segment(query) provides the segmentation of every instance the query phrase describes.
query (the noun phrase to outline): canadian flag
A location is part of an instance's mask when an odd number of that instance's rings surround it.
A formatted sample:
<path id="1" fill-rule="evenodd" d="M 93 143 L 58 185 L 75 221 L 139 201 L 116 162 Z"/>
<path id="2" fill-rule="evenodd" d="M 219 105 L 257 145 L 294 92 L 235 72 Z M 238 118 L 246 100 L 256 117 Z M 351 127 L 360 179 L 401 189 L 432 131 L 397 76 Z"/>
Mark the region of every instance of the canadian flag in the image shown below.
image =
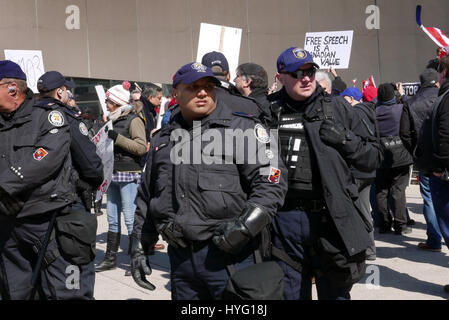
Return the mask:
<path id="1" fill-rule="evenodd" d="M 449 39 L 439 28 L 433 27 L 425 27 L 422 25 L 421 18 L 421 12 L 422 8 L 419 4 L 416 8 L 416 20 L 419 27 L 436 43 L 439 47 L 444 48 L 446 55 L 449 51 Z"/>
<path id="2" fill-rule="evenodd" d="M 373 75 L 371 75 L 367 80 L 363 80 L 362 83 L 362 91 L 368 87 L 376 87 Z"/>

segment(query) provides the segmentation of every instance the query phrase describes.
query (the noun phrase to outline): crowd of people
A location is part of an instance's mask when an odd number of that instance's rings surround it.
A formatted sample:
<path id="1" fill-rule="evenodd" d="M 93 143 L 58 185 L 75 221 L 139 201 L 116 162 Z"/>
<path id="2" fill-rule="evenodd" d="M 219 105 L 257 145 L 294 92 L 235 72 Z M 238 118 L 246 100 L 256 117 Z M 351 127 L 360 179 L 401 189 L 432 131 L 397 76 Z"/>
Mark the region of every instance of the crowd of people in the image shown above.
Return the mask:
<path id="1" fill-rule="evenodd" d="M 38 97 L 27 87 L 26 76 L 17 64 L 8 60 L 0 61 L 0 261 L 0 299 L 94 299 L 95 273 L 116 269 L 120 242 L 122 212 L 129 239 L 130 269 L 124 273 L 145 289 L 154 290 L 155 286 L 149 281 L 151 254 L 164 248 L 160 236 L 168 243 L 172 300 L 253 299 L 312 300 L 312 282 L 316 284 L 318 299 L 332 300 L 349 299 L 352 286 L 365 275 L 366 260 L 376 260 L 375 227 L 380 233 L 409 234 L 413 223 L 408 214 L 405 193 L 412 167 L 419 171 L 419 185 L 424 202 L 423 211 L 427 226 L 427 241 L 418 244 L 419 249 L 436 252 L 442 250 L 442 240 L 449 246 L 449 97 L 449 55 L 441 55 L 422 70 L 419 91 L 412 97 L 407 96 L 401 83 L 385 83 L 360 89 L 346 84 L 334 69 L 320 70 L 309 51 L 291 46 L 278 55 L 276 82 L 270 87 L 266 70 L 255 62 L 238 65 L 232 84 L 227 58 L 220 52 L 208 52 L 200 63 L 192 62 L 180 67 L 173 77 L 172 96 L 161 106 L 162 90 L 158 85 L 134 86 L 127 82 L 109 88 L 106 93 L 107 113 L 95 120 L 80 111 L 70 89 L 76 86 L 57 71 L 46 72 L 38 81 Z M 106 196 L 108 229 L 104 259 L 94 266 L 97 220 L 101 213 L 101 201 L 93 201 L 96 191 L 105 179 L 102 162 L 91 139 L 110 121 L 113 127 L 104 132 L 114 145 L 114 169 Z M 66 269 L 76 265 L 80 275 L 78 286 L 66 286 Z"/>

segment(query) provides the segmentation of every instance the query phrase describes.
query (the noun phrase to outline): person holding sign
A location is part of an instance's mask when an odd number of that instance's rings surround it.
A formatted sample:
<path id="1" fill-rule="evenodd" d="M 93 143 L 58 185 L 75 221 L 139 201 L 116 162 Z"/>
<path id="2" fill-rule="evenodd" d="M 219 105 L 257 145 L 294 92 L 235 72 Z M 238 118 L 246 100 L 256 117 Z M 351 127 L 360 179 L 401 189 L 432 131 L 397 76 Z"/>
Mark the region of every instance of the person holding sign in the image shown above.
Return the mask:
<path id="1" fill-rule="evenodd" d="M 296 265 L 283 258 L 279 262 L 285 274 L 284 283 L 284 297 L 290 300 L 311 299 L 312 295 L 311 279 L 314 275 L 319 299 L 350 299 L 350 291 L 354 283 L 358 282 L 365 274 L 365 252 L 370 244 L 370 225 L 361 212 L 358 203 L 358 188 L 350 171 L 349 164 L 360 170 L 369 172 L 378 167 L 382 156 L 379 146 L 376 142 L 369 142 L 359 137 L 353 128 L 360 121 L 342 98 L 329 96 L 321 86 L 317 85 L 315 74 L 318 67 L 309 51 L 296 47 L 291 47 L 282 52 L 277 61 L 277 68 L 282 89 L 267 97 L 272 103 L 273 119 L 278 119 L 270 126 L 279 130 L 281 156 L 288 169 L 288 191 L 284 205 L 273 219 L 272 227 L 273 246 L 286 252 Z"/>
<path id="2" fill-rule="evenodd" d="M 130 94 L 129 90 L 130 85 L 127 81 L 122 84 L 111 87 L 106 93 L 106 102 L 109 113 L 109 119 L 113 121 L 114 130 L 108 130 L 108 137 L 114 141 L 114 172 L 112 177 L 112 181 L 107 191 L 107 211 L 108 223 L 107 246 L 104 260 L 96 266 L 96 272 L 100 272 L 116 268 L 116 258 L 120 242 L 121 228 L 120 218 L 122 209 L 124 215 L 125 223 L 129 236 L 132 232 L 136 205 L 135 201 L 142 168 L 141 163 L 141 158 L 146 152 L 147 148 L 147 144 L 144 121 L 138 115 L 134 114 L 129 106 Z"/>

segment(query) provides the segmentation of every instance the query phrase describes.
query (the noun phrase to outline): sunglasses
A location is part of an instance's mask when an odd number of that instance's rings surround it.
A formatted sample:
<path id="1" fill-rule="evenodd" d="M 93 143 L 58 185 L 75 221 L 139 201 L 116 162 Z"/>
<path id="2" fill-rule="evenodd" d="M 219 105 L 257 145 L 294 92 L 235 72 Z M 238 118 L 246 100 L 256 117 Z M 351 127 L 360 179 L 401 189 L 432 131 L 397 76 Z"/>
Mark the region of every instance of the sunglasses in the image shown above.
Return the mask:
<path id="1" fill-rule="evenodd" d="M 310 78 L 314 77 L 316 72 L 316 68 L 315 67 L 311 67 L 311 68 L 303 70 L 298 70 L 294 72 L 282 71 L 279 73 L 289 75 L 293 78 L 297 79 L 301 79 L 306 76 Z"/>

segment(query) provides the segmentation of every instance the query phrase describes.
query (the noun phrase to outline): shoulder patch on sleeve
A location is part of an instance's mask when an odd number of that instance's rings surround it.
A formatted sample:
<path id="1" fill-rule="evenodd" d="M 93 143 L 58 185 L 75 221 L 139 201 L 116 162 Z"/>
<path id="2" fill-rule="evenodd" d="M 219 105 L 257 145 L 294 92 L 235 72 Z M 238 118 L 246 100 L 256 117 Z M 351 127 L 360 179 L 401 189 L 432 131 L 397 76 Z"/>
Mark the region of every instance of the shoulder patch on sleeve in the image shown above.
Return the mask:
<path id="1" fill-rule="evenodd" d="M 50 112 L 48 116 L 48 121 L 53 125 L 57 127 L 60 127 L 64 125 L 65 121 L 64 117 L 61 112 L 57 111 L 58 110 L 54 110 Z"/>

